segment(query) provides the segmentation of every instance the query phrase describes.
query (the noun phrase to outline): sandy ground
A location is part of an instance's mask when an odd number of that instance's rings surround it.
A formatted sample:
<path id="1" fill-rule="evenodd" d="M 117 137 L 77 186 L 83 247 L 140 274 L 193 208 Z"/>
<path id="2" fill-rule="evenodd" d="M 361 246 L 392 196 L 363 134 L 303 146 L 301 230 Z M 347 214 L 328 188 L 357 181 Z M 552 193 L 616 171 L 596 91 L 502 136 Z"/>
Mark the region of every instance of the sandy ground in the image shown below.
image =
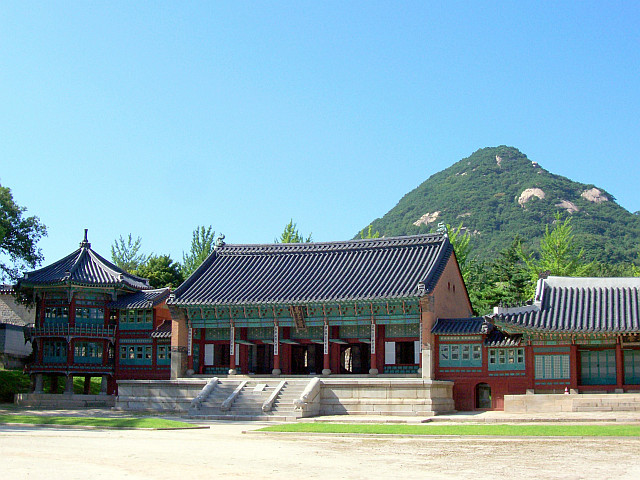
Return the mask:
<path id="1" fill-rule="evenodd" d="M 353 479 L 389 478 L 393 479 L 448 478 L 534 478 L 557 479 L 592 478 L 640 478 L 640 439 L 600 438 L 536 439 L 406 438 L 374 438 L 326 436 L 243 434 L 244 430 L 254 430 L 262 425 L 219 422 L 200 430 L 151 431 L 89 430 L 0 425 L 0 479 L 79 479 L 150 479 L 272 478 Z"/>

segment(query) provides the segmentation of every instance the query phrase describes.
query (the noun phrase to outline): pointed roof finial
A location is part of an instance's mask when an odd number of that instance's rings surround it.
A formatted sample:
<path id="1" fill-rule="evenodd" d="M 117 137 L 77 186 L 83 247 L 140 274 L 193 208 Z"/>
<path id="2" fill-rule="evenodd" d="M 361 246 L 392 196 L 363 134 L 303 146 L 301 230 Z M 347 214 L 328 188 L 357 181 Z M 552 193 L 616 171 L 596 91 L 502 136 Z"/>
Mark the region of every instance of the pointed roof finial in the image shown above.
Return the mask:
<path id="1" fill-rule="evenodd" d="M 88 241 L 88 229 L 84 229 L 84 240 L 80 243 L 80 247 L 83 248 L 90 248 L 91 246 L 91 245 Z"/>

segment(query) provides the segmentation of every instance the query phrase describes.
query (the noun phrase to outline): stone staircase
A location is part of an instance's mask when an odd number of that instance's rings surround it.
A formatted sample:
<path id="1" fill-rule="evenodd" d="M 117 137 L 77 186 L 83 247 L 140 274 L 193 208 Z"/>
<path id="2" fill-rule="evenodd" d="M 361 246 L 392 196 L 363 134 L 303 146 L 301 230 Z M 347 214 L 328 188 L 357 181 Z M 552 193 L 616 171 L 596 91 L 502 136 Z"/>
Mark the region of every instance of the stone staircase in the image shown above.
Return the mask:
<path id="1" fill-rule="evenodd" d="M 190 418 L 236 420 L 267 420 L 282 421 L 293 420 L 301 416 L 299 412 L 294 409 L 294 400 L 300 396 L 309 380 L 287 380 L 282 382 L 278 379 L 214 379 L 215 385 L 209 394 L 205 394 L 200 403 L 194 400 L 187 414 Z M 270 410 L 263 411 L 263 404 L 274 395 L 275 397 Z"/>

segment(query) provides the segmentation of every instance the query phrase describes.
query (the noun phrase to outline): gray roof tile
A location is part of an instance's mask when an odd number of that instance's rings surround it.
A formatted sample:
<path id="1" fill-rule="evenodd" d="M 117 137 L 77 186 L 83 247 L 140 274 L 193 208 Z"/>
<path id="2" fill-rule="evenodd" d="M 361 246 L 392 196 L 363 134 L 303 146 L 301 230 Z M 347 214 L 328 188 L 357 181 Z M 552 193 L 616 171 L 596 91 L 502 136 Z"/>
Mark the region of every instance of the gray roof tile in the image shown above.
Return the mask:
<path id="1" fill-rule="evenodd" d="M 137 289 L 150 289 L 148 280 L 128 273 L 106 260 L 91 249 L 91 245 L 86 239 L 80 243 L 80 248 L 62 259 L 45 267 L 25 274 L 17 284 L 27 286 L 69 284 L 89 286 L 110 286 Z"/>
<path id="2" fill-rule="evenodd" d="M 568 332 L 640 332 L 640 278 L 592 278 L 548 277 L 538 285 L 536 303 L 524 312 L 492 314 L 490 318 L 518 327 L 529 330 Z"/>
<path id="3" fill-rule="evenodd" d="M 424 282 L 427 293 L 433 289 L 451 254 L 452 247 L 446 236 L 437 234 L 401 237 L 317 243 L 245 245 L 224 245 L 217 248 L 196 272 L 175 291 L 175 297 L 167 302 L 179 305 L 224 305 L 243 304 L 308 303 L 333 301 L 366 300 L 418 297 L 418 282 Z"/>
<path id="4" fill-rule="evenodd" d="M 112 309 L 149 309 L 161 303 L 170 295 L 170 288 L 160 288 L 162 289 L 145 290 L 126 295 L 120 296 L 117 301 L 111 302 L 108 306 Z"/>

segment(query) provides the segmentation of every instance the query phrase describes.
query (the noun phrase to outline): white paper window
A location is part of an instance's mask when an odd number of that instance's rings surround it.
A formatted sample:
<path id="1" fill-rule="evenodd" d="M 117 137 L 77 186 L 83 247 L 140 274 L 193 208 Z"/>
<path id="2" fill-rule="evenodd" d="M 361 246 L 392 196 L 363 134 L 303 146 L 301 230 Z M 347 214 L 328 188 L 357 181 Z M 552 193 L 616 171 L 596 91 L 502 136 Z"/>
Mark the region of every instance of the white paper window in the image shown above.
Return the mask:
<path id="1" fill-rule="evenodd" d="M 207 365 L 213 365 L 214 363 L 214 344 L 205 344 L 204 355 L 204 364 Z"/>
<path id="2" fill-rule="evenodd" d="M 394 365 L 395 363 L 396 357 L 396 353 L 395 342 L 385 342 L 385 364 L 388 365 Z"/>

